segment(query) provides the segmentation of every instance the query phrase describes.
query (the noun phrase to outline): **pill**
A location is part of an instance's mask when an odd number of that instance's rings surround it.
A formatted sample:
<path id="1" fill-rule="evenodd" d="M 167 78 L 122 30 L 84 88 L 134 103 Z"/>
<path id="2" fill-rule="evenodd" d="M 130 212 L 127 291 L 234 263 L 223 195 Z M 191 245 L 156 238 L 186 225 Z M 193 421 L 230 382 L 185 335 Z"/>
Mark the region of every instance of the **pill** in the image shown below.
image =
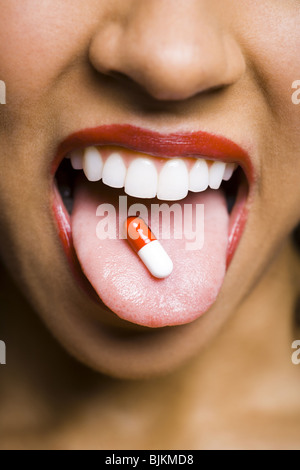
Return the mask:
<path id="1" fill-rule="evenodd" d="M 169 276 L 173 269 L 173 263 L 161 244 L 156 238 L 149 227 L 142 218 L 131 216 L 125 220 L 125 230 L 128 242 L 131 247 L 137 254 L 152 275 L 157 278 L 163 279 Z"/>

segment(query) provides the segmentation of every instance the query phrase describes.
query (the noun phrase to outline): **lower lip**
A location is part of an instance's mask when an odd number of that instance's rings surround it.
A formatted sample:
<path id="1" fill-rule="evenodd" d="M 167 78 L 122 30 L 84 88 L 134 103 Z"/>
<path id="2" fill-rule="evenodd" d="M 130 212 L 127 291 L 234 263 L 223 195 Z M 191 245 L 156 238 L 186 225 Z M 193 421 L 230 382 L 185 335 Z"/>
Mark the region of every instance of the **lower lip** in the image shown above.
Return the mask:
<path id="1" fill-rule="evenodd" d="M 249 210 L 247 204 L 248 193 L 248 189 L 246 184 L 242 184 L 239 189 L 236 201 L 230 216 L 229 235 L 229 239 L 227 251 L 227 255 L 226 264 L 228 269 L 230 265 L 241 238 L 244 231 L 248 215 Z"/>
<path id="2" fill-rule="evenodd" d="M 79 285 L 94 301 L 100 302 L 100 299 L 83 273 L 74 248 L 71 228 L 70 217 L 65 207 L 57 187 L 55 183 L 53 184 L 52 199 L 52 209 L 56 223 L 60 240 L 73 275 Z M 105 308 L 104 304 L 102 304 Z"/>

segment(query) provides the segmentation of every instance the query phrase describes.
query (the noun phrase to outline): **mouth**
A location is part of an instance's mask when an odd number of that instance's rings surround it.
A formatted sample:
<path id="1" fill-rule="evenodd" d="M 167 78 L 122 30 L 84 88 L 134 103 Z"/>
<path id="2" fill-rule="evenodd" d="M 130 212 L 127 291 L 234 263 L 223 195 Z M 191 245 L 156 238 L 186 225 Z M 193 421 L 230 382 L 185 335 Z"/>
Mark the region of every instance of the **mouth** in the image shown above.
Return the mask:
<path id="1" fill-rule="evenodd" d="M 128 322 L 151 328 L 180 325 L 192 322 L 208 311 L 215 302 L 223 284 L 226 273 L 241 238 L 247 219 L 251 189 L 254 178 L 254 171 L 249 155 L 240 146 L 225 138 L 201 132 L 162 134 L 127 125 L 112 125 L 80 131 L 70 136 L 60 146 L 52 166 L 53 188 L 52 206 L 61 242 L 75 278 L 87 294 L 99 303 L 99 308 L 117 316 Z M 125 222 L 127 216 L 143 215 L 151 227 L 172 260 L 174 268 L 168 278 L 156 279 L 148 270 L 121 234 L 120 226 Z M 103 229 L 99 237 L 99 226 Z M 168 224 L 165 214 L 169 215 Z"/>

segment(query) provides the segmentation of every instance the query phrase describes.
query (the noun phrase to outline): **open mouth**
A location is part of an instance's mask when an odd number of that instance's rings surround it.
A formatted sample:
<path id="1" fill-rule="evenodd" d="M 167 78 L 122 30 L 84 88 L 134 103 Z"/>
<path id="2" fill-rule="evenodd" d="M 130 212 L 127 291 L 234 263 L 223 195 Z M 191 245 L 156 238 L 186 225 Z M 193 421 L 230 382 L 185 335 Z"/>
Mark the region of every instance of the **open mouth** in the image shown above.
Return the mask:
<path id="1" fill-rule="evenodd" d="M 115 125 L 81 131 L 71 136 L 61 145 L 53 167 L 54 185 L 53 207 L 61 240 L 73 271 L 82 285 L 88 285 L 93 296 L 101 304 L 124 320 L 147 327 L 173 326 L 192 322 L 208 310 L 214 303 L 221 289 L 226 272 L 242 234 L 247 217 L 248 195 L 254 171 L 247 153 L 234 143 L 224 138 L 204 133 L 178 134 L 164 135 L 129 126 Z M 130 247 L 126 239 L 120 236 L 120 226 L 128 215 L 139 215 L 143 213 L 145 207 L 149 223 L 173 262 L 174 269 L 166 279 L 156 279 L 147 269 Z M 99 236 L 99 221 L 105 214 L 105 231 Z M 120 211 L 120 200 L 126 200 L 126 210 Z M 108 207 L 113 207 L 112 213 L 107 215 Z M 163 211 L 170 216 L 167 223 Z"/>

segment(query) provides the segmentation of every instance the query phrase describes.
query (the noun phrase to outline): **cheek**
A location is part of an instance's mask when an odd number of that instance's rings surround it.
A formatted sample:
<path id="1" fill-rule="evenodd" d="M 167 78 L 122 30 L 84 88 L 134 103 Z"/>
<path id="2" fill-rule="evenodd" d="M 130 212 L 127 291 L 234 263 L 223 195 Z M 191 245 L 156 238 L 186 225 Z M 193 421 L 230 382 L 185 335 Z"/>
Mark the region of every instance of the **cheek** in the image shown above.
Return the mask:
<path id="1" fill-rule="evenodd" d="M 264 108 L 263 116 L 265 116 L 264 151 L 262 158 L 263 173 L 265 186 L 269 188 L 269 197 L 276 201 L 288 211 L 289 206 L 294 213 L 299 215 L 300 195 L 299 179 L 300 169 L 300 104 L 295 104 L 293 97 L 295 93 L 293 85 L 296 80 L 300 80 L 300 3 L 294 0 L 283 2 L 275 0 L 268 0 L 259 3 L 255 0 L 252 4 L 255 8 L 257 21 L 253 21 L 253 13 L 249 4 L 245 10 L 251 27 L 248 31 L 244 31 L 245 47 L 251 69 L 255 76 L 256 86 L 260 88 L 260 93 L 263 97 Z"/>
<path id="2" fill-rule="evenodd" d="M 13 99 L 26 99 L 26 97 L 34 99 L 40 94 L 45 92 L 54 85 L 59 76 L 85 49 L 92 22 L 92 9 L 84 9 L 82 0 L 35 0 L 10 0 L 1 5 L 0 28 L 0 52 L 1 78 L 7 85 L 8 92 Z"/>
<path id="3" fill-rule="evenodd" d="M 250 67 L 254 73 L 256 81 L 264 95 L 265 101 L 272 115 L 275 124 L 280 123 L 284 128 L 296 133 L 299 138 L 300 108 L 294 105 L 292 97 L 294 92 L 293 85 L 296 80 L 300 80 L 300 3 L 296 0 L 288 0 L 284 2 L 277 0 L 265 0 L 264 2 L 253 0 L 251 5 L 255 7 L 255 21 L 253 17 L 253 11 L 249 4 L 245 8 L 246 19 L 251 26 L 242 34 Z"/>

